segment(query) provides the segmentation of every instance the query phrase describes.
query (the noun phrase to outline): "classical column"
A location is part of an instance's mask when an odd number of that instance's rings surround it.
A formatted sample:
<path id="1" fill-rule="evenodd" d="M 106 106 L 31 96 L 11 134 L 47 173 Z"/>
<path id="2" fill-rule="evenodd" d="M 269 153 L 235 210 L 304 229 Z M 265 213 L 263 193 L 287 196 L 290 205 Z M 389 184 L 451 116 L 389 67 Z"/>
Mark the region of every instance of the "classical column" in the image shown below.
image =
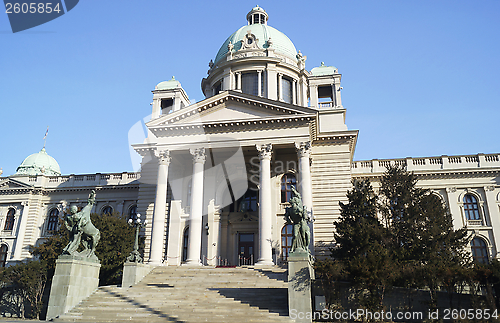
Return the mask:
<path id="1" fill-rule="evenodd" d="M 336 101 L 337 98 L 336 93 L 336 87 L 334 83 L 331 84 L 332 90 L 332 108 L 336 107 L 337 106 Z"/>
<path id="2" fill-rule="evenodd" d="M 316 85 L 310 85 L 310 106 L 312 107 L 319 108 L 318 99 L 318 86 Z"/>
<path id="3" fill-rule="evenodd" d="M 342 88 L 339 82 L 338 86 L 335 86 L 335 93 L 334 91 L 335 98 L 335 102 L 336 106 L 342 106 L 341 97 L 341 90 Z"/>
<path id="4" fill-rule="evenodd" d="M 295 143 L 296 150 L 298 155 L 298 164 L 300 179 L 298 187 L 300 193 L 302 197 L 303 205 L 307 208 L 308 216 L 311 221 L 309 224 L 310 229 L 311 239 L 309 243 L 309 247 L 312 254 L 314 251 L 313 221 L 313 212 L 312 189 L 310 167 L 310 163 L 311 145 L 310 141 L 305 142 Z"/>
<path id="5" fill-rule="evenodd" d="M 14 248 L 14 252 L 11 255 L 11 259 L 21 260 L 24 241 L 27 225 L 29 210 L 29 205 L 28 201 L 23 201 L 21 204 L 23 208 L 21 212 L 16 206 L 15 211 L 15 218 L 19 218 L 17 220 L 18 224 L 17 237 Z"/>
<path id="6" fill-rule="evenodd" d="M 282 78 L 283 74 L 282 73 L 278 73 L 278 86 L 279 92 L 278 90 L 279 94 L 279 101 L 283 101 L 283 89 Z"/>
<path id="7" fill-rule="evenodd" d="M 241 91 L 242 89 L 241 76 L 241 72 L 237 72 L 236 74 L 237 78 L 236 90 Z"/>
<path id="8" fill-rule="evenodd" d="M 297 93 L 296 88 L 297 82 L 294 78 L 292 84 L 292 104 L 296 105 L 297 103 Z"/>
<path id="9" fill-rule="evenodd" d="M 259 153 L 260 165 L 260 175 L 259 182 L 260 186 L 259 197 L 259 258 L 256 265 L 273 265 L 272 256 L 272 233 L 271 226 L 272 228 L 271 181 L 270 179 L 271 175 L 270 162 L 272 154 L 272 144 L 267 144 L 263 145 L 255 145 Z"/>
<path id="10" fill-rule="evenodd" d="M 258 75 L 258 96 L 262 96 L 262 70 L 259 70 L 257 71 Z"/>
<path id="11" fill-rule="evenodd" d="M 203 191 L 204 169 L 204 165 L 206 157 L 204 148 L 198 148 L 196 149 L 190 149 L 190 152 L 193 157 L 193 168 L 192 183 L 190 207 L 189 224 L 189 238 L 187 259 L 186 264 L 189 265 L 201 265 L 201 244 L 202 226 L 203 204 Z"/>
<path id="12" fill-rule="evenodd" d="M 160 107 L 161 102 L 160 99 L 153 99 L 152 107 L 153 105 L 152 114 L 152 119 L 156 119 L 160 117 L 161 111 L 161 105 Z"/>
<path id="13" fill-rule="evenodd" d="M 169 155 L 170 151 L 166 150 L 160 151 L 156 150 L 155 155 L 158 159 L 158 170 L 156 194 L 154 208 L 152 228 L 151 242 L 149 262 L 153 265 L 162 265 L 163 256 L 165 231 L 166 211 L 167 188 L 168 174 L 168 169 L 171 159 Z"/>

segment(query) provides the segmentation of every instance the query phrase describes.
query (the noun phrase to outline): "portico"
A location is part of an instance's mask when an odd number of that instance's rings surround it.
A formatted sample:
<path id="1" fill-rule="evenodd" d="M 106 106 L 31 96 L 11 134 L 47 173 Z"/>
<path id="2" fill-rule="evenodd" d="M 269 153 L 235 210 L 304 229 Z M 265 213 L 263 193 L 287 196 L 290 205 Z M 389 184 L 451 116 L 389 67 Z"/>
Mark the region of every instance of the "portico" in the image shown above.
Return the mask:
<path id="1" fill-rule="evenodd" d="M 281 177 L 286 173 L 296 175 L 299 190 L 308 196 L 311 210 L 312 206 L 309 159 L 311 147 L 309 139 L 309 124 L 315 116 L 306 108 L 301 107 L 291 117 L 288 109 L 282 109 L 269 115 L 251 116 L 250 111 L 266 110 L 277 111 L 274 107 L 261 105 L 256 109 L 253 101 L 243 100 L 244 94 L 230 92 L 213 102 L 210 109 L 201 108 L 203 114 L 194 113 L 196 121 L 188 110 L 183 112 L 192 116 L 181 124 L 174 122 L 171 126 L 167 120 L 160 125 L 148 124 L 152 132 L 160 134 L 153 150 L 150 144 L 136 146 L 137 151 L 150 152 L 151 161 L 147 165 L 148 169 L 156 168 L 157 180 L 154 208 L 150 220 L 152 233 L 149 262 L 153 264 L 185 265 L 218 264 L 221 260 L 233 264 L 241 263 L 240 249 L 246 242 L 245 263 L 267 266 L 275 264 L 280 256 L 281 229 L 285 223 L 283 213 L 287 202 L 281 200 Z M 240 118 L 221 122 L 212 122 L 212 114 L 238 115 Z M 179 113 L 173 113 L 170 118 L 176 120 Z M 241 118 L 242 112 L 253 118 Z M 236 129 L 247 128 L 243 134 Z M 168 201 L 167 192 L 170 188 L 171 193 Z M 199 107 L 188 108 L 197 111 Z M 207 142 L 201 142 L 200 138 L 204 138 Z M 201 128 L 207 133 L 201 134 Z M 168 140 L 168 144 L 161 143 Z"/>

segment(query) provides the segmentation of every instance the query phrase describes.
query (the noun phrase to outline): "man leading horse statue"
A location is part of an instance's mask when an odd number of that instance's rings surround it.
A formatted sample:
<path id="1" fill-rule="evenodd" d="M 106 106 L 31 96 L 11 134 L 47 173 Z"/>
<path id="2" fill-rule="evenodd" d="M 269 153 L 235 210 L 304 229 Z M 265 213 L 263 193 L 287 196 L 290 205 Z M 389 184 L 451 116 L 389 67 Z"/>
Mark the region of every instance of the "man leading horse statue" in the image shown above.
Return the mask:
<path id="1" fill-rule="evenodd" d="M 95 203 L 95 190 L 93 190 L 90 195 L 88 200 L 88 204 L 79 212 L 77 206 L 74 205 L 70 207 L 70 214 L 65 215 L 65 224 L 70 233 L 70 240 L 67 246 L 63 250 L 62 255 L 70 255 L 98 261 L 97 257 L 95 254 L 95 250 L 100 238 L 100 231 L 91 223 L 90 215 L 92 208 Z M 77 251 L 81 243 L 85 249 L 80 252 Z"/>
<path id="2" fill-rule="evenodd" d="M 293 224 L 293 233 L 292 244 L 290 252 L 294 252 L 296 250 L 304 251 L 310 253 L 309 249 L 310 235 L 310 231 L 308 223 L 309 222 L 307 209 L 302 203 L 302 199 L 300 194 L 293 185 L 291 187 L 292 195 L 289 201 L 291 207 L 287 207 L 285 213 L 285 218 L 288 224 Z"/>

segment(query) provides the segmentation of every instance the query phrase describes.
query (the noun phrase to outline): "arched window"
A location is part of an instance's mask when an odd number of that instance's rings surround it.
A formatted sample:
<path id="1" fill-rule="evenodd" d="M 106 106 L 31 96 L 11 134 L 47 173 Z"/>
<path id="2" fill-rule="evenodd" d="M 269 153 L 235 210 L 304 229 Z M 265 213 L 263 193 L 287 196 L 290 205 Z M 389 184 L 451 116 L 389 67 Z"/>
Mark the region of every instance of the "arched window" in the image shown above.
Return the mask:
<path id="1" fill-rule="evenodd" d="M 188 249 L 189 237 L 189 227 L 186 227 L 184 231 L 183 237 L 182 254 L 182 262 L 186 262 L 187 260 Z"/>
<path id="2" fill-rule="evenodd" d="M 4 230 L 7 231 L 12 231 L 14 226 L 15 216 L 15 210 L 12 208 L 11 207 L 8 211 L 5 222 L 4 226 Z"/>
<path id="3" fill-rule="evenodd" d="M 102 210 L 101 214 L 103 215 L 107 214 L 109 215 L 113 213 L 113 208 L 110 206 L 105 206 Z"/>
<path id="4" fill-rule="evenodd" d="M 476 196 L 474 196 L 470 194 L 466 194 L 463 199 L 463 204 L 465 216 L 466 216 L 467 220 L 480 220 L 480 217 L 478 203 L 475 197 Z"/>
<path id="5" fill-rule="evenodd" d="M 129 208 L 129 212 L 128 217 L 129 219 L 133 219 L 135 220 L 137 216 L 137 205 L 133 205 L 133 206 Z"/>
<path id="6" fill-rule="evenodd" d="M 258 194 L 257 196 L 258 191 L 254 188 L 249 188 L 245 193 L 241 199 L 239 201 L 239 205 L 237 211 L 240 212 L 254 212 L 258 211 L 257 202 L 258 204 Z"/>
<path id="7" fill-rule="evenodd" d="M 6 244 L 2 244 L 0 248 L 0 267 L 5 267 L 6 263 L 7 256 L 8 252 L 8 246 Z"/>
<path id="8" fill-rule="evenodd" d="M 289 201 L 291 197 L 291 185 L 296 186 L 296 180 L 295 175 L 291 174 L 292 173 L 287 173 L 282 176 L 281 183 L 281 202 L 284 203 Z"/>
<path id="9" fill-rule="evenodd" d="M 59 213 L 58 209 L 54 208 L 49 213 L 47 227 L 47 231 L 56 231 L 57 229 L 58 224 L 59 220 Z"/>
<path id="10" fill-rule="evenodd" d="M 292 241 L 293 233 L 292 235 L 293 226 L 290 224 L 284 225 L 281 231 L 281 257 L 283 261 L 287 261 L 289 252 L 292 245 Z"/>
<path id="11" fill-rule="evenodd" d="M 487 264 L 488 262 L 488 253 L 486 244 L 483 239 L 475 237 L 471 242 L 471 249 L 474 262 L 483 264 Z"/>

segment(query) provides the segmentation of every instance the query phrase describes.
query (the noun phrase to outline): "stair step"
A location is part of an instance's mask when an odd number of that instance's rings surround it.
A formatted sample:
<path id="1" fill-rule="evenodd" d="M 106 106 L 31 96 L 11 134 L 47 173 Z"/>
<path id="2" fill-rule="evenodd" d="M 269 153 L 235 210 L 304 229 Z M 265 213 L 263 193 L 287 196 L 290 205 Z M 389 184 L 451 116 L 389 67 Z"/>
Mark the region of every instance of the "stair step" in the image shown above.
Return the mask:
<path id="1" fill-rule="evenodd" d="M 224 268 L 202 267 L 198 268 L 176 267 L 157 267 L 138 284 L 127 288 L 112 286 L 101 287 L 93 294 L 68 313 L 62 315 L 53 321 L 60 322 L 121 322 L 125 321 L 144 322 L 211 322 L 215 323 L 252 322 L 294 322 L 288 318 L 287 271 L 281 268 L 257 268 L 248 266 L 235 268 Z"/>

